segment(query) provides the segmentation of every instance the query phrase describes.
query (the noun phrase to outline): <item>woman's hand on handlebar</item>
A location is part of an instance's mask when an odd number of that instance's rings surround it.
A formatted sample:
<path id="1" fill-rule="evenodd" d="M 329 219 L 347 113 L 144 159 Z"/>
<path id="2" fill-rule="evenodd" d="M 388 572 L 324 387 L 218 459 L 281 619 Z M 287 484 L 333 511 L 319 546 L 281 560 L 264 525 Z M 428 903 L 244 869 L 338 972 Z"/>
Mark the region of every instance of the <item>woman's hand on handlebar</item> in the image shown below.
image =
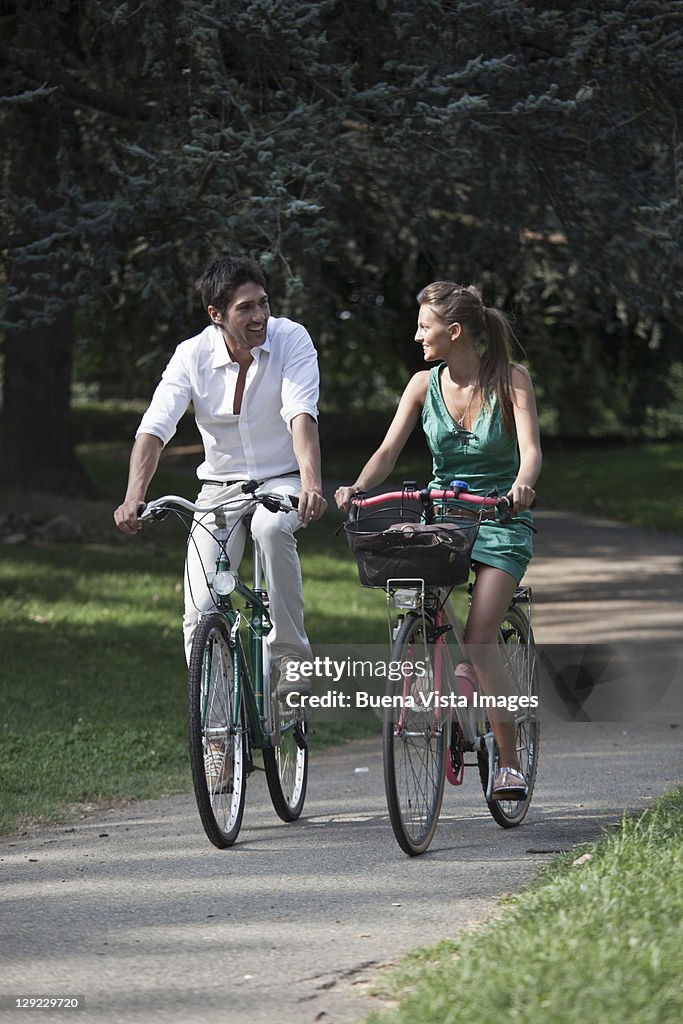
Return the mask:
<path id="1" fill-rule="evenodd" d="M 536 499 L 536 492 L 532 487 L 522 484 L 514 484 L 507 497 L 511 504 L 513 514 L 533 507 Z"/>
<path id="2" fill-rule="evenodd" d="M 352 486 L 343 485 L 336 489 L 334 496 L 338 509 L 348 513 L 350 506 L 351 499 L 358 489 Z"/>

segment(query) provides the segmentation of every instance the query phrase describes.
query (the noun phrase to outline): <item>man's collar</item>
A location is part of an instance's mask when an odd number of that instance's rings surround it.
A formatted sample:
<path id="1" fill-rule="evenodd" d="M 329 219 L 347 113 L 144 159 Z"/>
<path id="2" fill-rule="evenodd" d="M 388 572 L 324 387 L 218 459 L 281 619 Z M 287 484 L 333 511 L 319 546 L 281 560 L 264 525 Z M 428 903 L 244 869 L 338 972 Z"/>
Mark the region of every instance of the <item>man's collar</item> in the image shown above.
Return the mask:
<path id="1" fill-rule="evenodd" d="M 218 325 L 211 325 L 213 328 L 212 340 L 213 344 L 213 353 L 212 368 L 216 369 L 235 362 L 230 355 L 221 330 Z M 267 332 L 266 341 L 261 345 L 251 350 L 257 363 L 261 352 L 264 351 L 269 352 L 271 349 L 271 341 L 269 333 Z"/>

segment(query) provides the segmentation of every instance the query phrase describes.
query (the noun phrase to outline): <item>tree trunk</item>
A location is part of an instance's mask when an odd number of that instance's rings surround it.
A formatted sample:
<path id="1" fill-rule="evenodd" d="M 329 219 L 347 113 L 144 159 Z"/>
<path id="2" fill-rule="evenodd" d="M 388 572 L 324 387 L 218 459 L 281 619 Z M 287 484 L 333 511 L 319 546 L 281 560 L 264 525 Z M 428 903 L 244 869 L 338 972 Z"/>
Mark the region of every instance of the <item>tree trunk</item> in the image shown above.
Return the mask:
<path id="1" fill-rule="evenodd" d="M 87 495 L 93 491 L 74 451 L 70 419 L 70 394 L 74 325 L 74 306 L 63 298 L 62 282 L 68 273 L 68 250 L 49 242 L 50 235 L 59 239 L 74 217 L 65 193 L 71 188 L 78 160 L 78 138 L 71 108 L 58 102 L 57 93 L 35 103 L 15 104 L 7 119 L 8 137 L 17 139 L 3 167 L 9 212 L 7 303 L 5 315 L 4 368 L 0 477 L 5 484 L 75 495 Z"/>
<path id="2" fill-rule="evenodd" d="M 2 422 L 2 479 L 4 484 L 75 495 L 88 495 L 94 492 L 74 452 L 70 418 L 71 357 L 73 342 L 73 311 L 67 307 L 52 324 L 7 331 L 4 346 L 4 404 Z"/>

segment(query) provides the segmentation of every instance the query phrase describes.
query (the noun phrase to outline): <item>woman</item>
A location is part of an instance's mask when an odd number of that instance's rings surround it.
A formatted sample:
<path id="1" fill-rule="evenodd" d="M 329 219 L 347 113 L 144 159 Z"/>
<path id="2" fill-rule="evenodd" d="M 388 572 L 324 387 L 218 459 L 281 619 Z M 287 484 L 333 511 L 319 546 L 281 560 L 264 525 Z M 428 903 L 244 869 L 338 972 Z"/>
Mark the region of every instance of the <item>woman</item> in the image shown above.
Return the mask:
<path id="1" fill-rule="evenodd" d="M 420 306 L 415 341 L 422 346 L 425 361 L 437 364 L 431 369 L 417 372 L 408 383 L 384 440 L 352 485 L 339 487 L 335 495 L 337 506 L 347 512 L 353 492 L 370 490 L 386 480 L 420 417 L 433 458 L 433 476 L 429 487 L 446 489 L 454 478 L 468 481 L 471 493 L 486 494 L 494 487 L 511 498 L 514 516 L 531 523 L 530 509 L 535 497 L 534 485 L 541 469 L 541 452 L 534 392 L 528 372 L 510 360 L 510 344 L 514 337 L 505 314 L 484 304 L 478 289 L 441 281 L 430 284 L 417 297 Z M 476 576 L 465 634 L 467 652 L 482 691 L 495 695 L 505 694 L 507 685 L 497 646 L 498 628 L 532 554 L 532 531 L 522 524 L 503 524 L 484 519 L 472 553 Z M 527 791 L 516 752 L 514 716 L 503 712 L 491 723 L 499 750 L 499 769 L 494 780 L 493 799 L 521 799 Z M 472 667 L 458 666 L 458 674 L 471 676 Z"/>

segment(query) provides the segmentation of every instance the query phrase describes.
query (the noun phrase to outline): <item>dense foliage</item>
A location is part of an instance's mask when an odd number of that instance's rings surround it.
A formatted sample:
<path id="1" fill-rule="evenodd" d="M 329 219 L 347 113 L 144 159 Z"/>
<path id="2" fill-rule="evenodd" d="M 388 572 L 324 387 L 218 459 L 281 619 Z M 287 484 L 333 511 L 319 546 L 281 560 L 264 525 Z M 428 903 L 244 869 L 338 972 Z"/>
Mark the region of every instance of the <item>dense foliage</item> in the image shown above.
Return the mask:
<path id="1" fill-rule="evenodd" d="M 2 257 L 6 285 L 5 464 L 18 473 L 17 438 L 39 450 L 25 423 L 47 399 L 34 378 L 50 374 L 65 405 L 74 350 L 79 375 L 130 393 L 147 390 L 175 341 L 204 322 L 191 288 L 198 267 L 215 252 L 235 248 L 256 252 L 270 273 L 277 311 L 302 317 L 319 341 L 326 381 L 326 403 L 367 407 L 399 389 L 418 357 L 411 350 L 415 290 L 436 276 L 481 284 L 488 298 L 514 311 L 542 394 L 546 422 L 566 433 L 643 428 L 654 403 L 665 404 L 675 386 L 682 306 L 680 102 L 681 98 L 683 3 L 652 0 L 536 3 L 522 0 L 277 0 L 140 0 L 110 4 L 100 0 L 20 0 L 2 5 L 0 19 L 4 201 Z M 64 458 L 67 436 L 48 464 Z"/>

